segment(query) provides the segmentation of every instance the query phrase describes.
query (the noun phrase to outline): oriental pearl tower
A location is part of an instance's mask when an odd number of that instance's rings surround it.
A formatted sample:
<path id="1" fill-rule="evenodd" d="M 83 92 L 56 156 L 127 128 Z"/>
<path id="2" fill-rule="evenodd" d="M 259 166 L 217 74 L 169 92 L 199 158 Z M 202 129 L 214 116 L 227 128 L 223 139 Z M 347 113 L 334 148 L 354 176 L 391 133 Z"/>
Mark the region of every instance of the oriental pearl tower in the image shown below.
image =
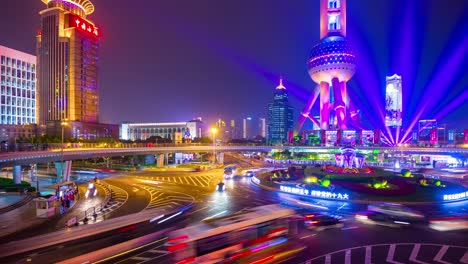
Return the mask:
<path id="1" fill-rule="evenodd" d="M 313 81 L 318 84 L 302 112 L 294 133 L 298 134 L 305 120 L 309 118 L 318 125 L 322 130 L 333 129 L 345 129 L 350 103 L 347 92 L 346 83 L 354 74 L 356 70 L 357 59 L 355 51 L 346 38 L 346 0 L 320 0 L 320 42 L 313 47 L 307 62 L 307 66 L 308 72 Z M 320 120 L 318 121 L 314 118 L 309 116 L 310 111 L 318 96 L 320 96 Z"/>

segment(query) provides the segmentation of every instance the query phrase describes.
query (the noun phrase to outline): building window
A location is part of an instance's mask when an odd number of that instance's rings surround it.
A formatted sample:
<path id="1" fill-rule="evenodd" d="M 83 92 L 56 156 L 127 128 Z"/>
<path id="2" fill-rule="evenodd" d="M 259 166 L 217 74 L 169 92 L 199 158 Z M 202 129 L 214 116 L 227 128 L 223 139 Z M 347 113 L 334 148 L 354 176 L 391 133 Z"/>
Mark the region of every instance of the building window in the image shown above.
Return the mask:
<path id="1" fill-rule="evenodd" d="M 331 8 L 340 8 L 340 1 L 338 0 L 328 0 L 328 7 Z"/>
<path id="2" fill-rule="evenodd" d="M 340 21 L 340 16 L 336 14 L 329 14 L 328 17 L 328 30 L 340 30 L 340 26 L 339 19 Z"/>
<path id="3" fill-rule="evenodd" d="M 6 61 L 6 57 L 5 56 L 1 56 L 1 64 L 4 65 L 5 65 Z"/>

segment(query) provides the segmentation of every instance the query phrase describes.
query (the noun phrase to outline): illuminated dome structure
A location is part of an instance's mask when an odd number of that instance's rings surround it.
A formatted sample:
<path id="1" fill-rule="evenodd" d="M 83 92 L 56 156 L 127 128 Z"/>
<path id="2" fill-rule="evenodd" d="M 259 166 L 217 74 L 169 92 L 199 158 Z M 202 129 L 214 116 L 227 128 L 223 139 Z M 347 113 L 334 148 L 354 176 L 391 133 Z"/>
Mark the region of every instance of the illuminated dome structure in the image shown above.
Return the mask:
<path id="1" fill-rule="evenodd" d="M 44 3 L 50 8 L 50 7 L 54 7 L 59 6 L 68 10 L 71 12 L 81 16 L 84 16 L 89 15 L 93 13 L 95 9 L 94 6 L 90 0 L 40 0 Z"/>
<path id="2" fill-rule="evenodd" d="M 357 58 L 356 53 L 352 46 L 346 38 L 346 0 L 320 0 L 320 27 L 321 41 L 312 48 L 310 55 L 307 61 L 307 69 L 310 76 L 318 85 L 303 110 L 295 130 L 296 136 L 307 118 L 311 119 L 314 122 L 323 130 L 332 129 L 346 129 L 347 114 L 349 112 L 349 100 L 346 86 L 346 82 L 353 76 L 356 70 L 357 62 Z M 320 120 L 313 119 L 309 115 L 313 105 L 318 97 L 320 95 Z"/>
<path id="3" fill-rule="evenodd" d="M 333 78 L 337 78 L 341 81 L 348 81 L 354 74 L 356 70 L 357 59 L 354 50 L 346 38 L 339 36 L 330 36 L 323 39 L 316 45 L 312 49 L 308 60 L 307 61 L 307 66 L 308 72 L 313 81 L 319 84 L 324 81 L 331 83 Z"/>

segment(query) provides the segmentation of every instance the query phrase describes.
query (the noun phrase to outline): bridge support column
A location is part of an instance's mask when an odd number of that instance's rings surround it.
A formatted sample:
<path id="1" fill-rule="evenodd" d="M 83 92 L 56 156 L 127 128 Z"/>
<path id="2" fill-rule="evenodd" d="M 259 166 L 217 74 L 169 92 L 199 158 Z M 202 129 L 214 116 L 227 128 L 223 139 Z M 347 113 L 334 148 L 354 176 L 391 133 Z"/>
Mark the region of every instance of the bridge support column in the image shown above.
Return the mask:
<path id="1" fill-rule="evenodd" d="M 174 164 L 182 164 L 183 162 L 183 154 L 181 153 L 173 153 L 173 160 Z"/>
<path id="2" fill-rule="evenodd" d="M 145 159 L 145 163 L 146 165 L 155 164 L 155 155 L 149 154 L 151 155 L 146 155 Z"/>
<path id="3" fill-rule="evenodd" d="M 21 184 L 22 174 L 21 167 L 20 165 L 17 165 L 13 166 L 13 179 L 15 184 Z"/>
<path id="4" fill-rule="evenodd" d="M 56 171 L 57 178 L 57 182 L 65 182 L 70 180 L 70 176 L 71 172 L 72 161 L 64 161 L 63 163 L 61 162 L 54 162 Z"/>
<path id="5" fill-rule="evenodd" d="M 157 157 L 157 167 L 160 168 L 164 166 L 165 160 L 165 155 L 163 154 L 158 154 Z"/>
<path id="6" fill-rule="evenodd" d="M 224 163 L 224 154 L 222 151 L 221 153 L 217 153 L 216 158 L 217 164 L 219 164 L 223 165 Z"/>

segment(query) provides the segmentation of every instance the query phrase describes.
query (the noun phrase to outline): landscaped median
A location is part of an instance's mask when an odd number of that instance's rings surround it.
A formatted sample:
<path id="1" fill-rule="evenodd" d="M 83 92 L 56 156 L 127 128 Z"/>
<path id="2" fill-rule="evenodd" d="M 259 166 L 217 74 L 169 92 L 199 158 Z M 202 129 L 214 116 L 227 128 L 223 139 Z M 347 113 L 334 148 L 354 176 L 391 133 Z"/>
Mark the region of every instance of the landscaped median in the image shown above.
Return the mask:
<path id="1" fill-rule="evenodd" d="M 333 172 L 326 166 L 321 167 L 290 167 L 286 169 L 275 170 L 261 174 L 252 177 L 252 182 L 262 188 L 272 191 L 277 191 L 315 198 L 340 201 L 346 201 L 360 203 L 385 202 L 392 202 L 406 204 L 424 204 L 450 202 L 468 200 L 468 189 L 460 185 L 448 182 L 438 180 L 426 179 L 422 174 L 414 173 L 404 170 L 397 172 L 385 170 L 381 168 L 370 168 L 363 173 L 356 171 L 349 171 L 349 173 L 337 172 Z"/>

